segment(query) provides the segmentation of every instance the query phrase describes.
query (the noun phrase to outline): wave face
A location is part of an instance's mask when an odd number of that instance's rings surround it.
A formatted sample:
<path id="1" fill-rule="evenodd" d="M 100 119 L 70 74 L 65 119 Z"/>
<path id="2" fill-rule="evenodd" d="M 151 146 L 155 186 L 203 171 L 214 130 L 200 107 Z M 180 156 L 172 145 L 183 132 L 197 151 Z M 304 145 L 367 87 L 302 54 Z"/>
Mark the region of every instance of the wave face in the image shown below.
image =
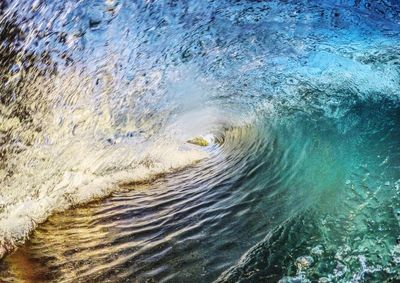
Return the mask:
<path id="1" fill-rule="evenodd" d="M 37 227 L 30 241 L 0 262 L 0 278 L 5 281 L 38 281 L 241 282 L 379 282 L 400 280 L 400 25 L 400 5 L 395 1 L 182 1 L 27 1 L 0 2 L 0 159 L 0 257 L 22 245 Z M 209 144 L 204 148 L 187 143 L 189 139 L 203 135 Z M 71 210 L 65 209 L 111 195 L 108 199 Z"/>

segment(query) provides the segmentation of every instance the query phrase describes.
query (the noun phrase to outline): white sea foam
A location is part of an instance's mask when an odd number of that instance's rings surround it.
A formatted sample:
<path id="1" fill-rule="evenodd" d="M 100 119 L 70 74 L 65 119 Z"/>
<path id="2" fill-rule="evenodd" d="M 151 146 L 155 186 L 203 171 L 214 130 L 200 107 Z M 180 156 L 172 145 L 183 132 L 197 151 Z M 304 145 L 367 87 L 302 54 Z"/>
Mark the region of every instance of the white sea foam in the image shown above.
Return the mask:
<path id="1" fill-rule="evenodd" d="M 12 138 L 3 145 L 7 153 L 6 163 L 0 169 L 0 257 L 25 241 L 38 224 L 44 222 L 52 213 L 64 211 L 72 206 L 81 204 L 107 196 L 123 184 L 150 181 L 160 175 L 189 166 L 207 157 L 208 153 L 197 146 L 187 144 L 185 138 L 177 133 L 185 131 L 177 124 L 169 126 L 163 119 L 169 117 L 170 111 L 146 118 L 146 113 L 151 112 L 160 99 L 168 100 L 167 94 L 147 101 L 144 92 L 151 92 L 160 89 L 159 71 L 147 74 L 152 84 L 143 85 L 140 80 L 133 81 L 130 89 L 125 93 L 107 97 L 103 92 L 99 95 L 91 92 L 92 84 L 81 82 L 85 80 L 80 73 L 67 72 L 46 83 L 45 78 L 33 75 L 35 79 L 31 81 L 32 91 L 22 103 L 33 109 L 30 114 L 31 122 L 25 123 L 17 116 L 11 115 L 12 107 L 0 109 L 0 132 L 9 133 Z M 144 100 L 145 105 L 132 105 L 126 102 L 126 98 Z M 194 106 L 187 109 L 185 113 L 193 111 Z M 170 93 L 179 93 L 175 89 Z"/>
<path id="2" fill-rule="evenodd" d="M 20 166 L 10 182 L 1 190 L 0 231 L 0 257 L 24 241 L 38 224 L 43 222 L 53 213 L 62 211 L 76 205 L 88 202 L 108 195 L 118 188 L 121 184 L 149 181 L 161 174 L 167 173 L 187 166 L 204 158 L 208 155 L 194 146 L 185 145 L 180 147 L 175 144 L 147 145 L 145 150 L 140 152 L 138 145 L 131 144 L 105 145 L 101 147 L 95 144 L 85 144 L 79 141 L 64 148 L 57 147 L 44 149 L 33 149 L 34 152 L 27 151 L 19 156 Z M 57 160 L 48 159 L 52 154 L 58 154 Z M 29 156 L 36 156 L 36 161 L 29 160 Z M 20 161 L 24 158 L 28 158 L 25 163 Z"/>

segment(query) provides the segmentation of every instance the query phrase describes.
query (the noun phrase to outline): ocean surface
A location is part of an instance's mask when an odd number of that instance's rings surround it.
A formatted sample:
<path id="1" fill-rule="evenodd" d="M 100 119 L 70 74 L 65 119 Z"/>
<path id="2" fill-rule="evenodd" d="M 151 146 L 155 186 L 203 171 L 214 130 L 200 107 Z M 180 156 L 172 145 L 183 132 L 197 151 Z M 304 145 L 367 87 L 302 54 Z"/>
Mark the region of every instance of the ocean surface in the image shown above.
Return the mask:
<path id="1" fill-rule="evenodd" d="M 0 4 L 0 282 L 281 282 L 400 282 L 400 2 L 396 0 L 319 0 L 221 1 L 35 0 L 2 0 Z M 201 136 L 205 146 L 187 142 Z"/>

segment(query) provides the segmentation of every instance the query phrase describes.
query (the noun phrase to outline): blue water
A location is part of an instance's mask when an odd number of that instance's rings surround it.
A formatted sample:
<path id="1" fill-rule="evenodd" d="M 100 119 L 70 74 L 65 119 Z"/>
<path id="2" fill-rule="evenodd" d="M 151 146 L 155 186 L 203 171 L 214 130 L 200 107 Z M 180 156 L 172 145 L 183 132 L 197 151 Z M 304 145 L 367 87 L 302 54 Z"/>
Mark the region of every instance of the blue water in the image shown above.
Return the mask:
<path id="1" fill-rule="evenodd" d="M 400 21 L 400 3 L 396 1 L 120 1 L 38 1 L 5 1 L 0 4 L 0 119 L 0 159 L 0 257 L 0 279 L 6 282 L 372 282 L 400 282 Z M 201 136 L 209 143 L 204 147 L 188 144 L 189 139 Z"/>

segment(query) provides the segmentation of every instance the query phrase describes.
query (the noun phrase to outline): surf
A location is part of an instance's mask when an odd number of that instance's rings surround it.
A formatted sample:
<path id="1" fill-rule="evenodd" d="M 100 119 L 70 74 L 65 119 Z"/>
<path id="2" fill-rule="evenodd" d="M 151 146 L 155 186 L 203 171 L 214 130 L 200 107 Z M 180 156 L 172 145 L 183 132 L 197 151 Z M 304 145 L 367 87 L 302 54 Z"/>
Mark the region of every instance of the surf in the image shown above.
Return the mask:
<path id="1" fill-rule="evenodd" d="M 241 282 L 267 280 L 286 282 L 331 281 L 395 280 L 399 260 L 398 243 L 398 115 L 400 95 L 398 5 L 357 1 L 351 4 L 340 1 L 271 1 L 264 3 L 219 1 L 215 2 L 163 2 L 95 1 L 90 5 L 82 1 L 38 1 L 2 2 L 0 18 L 1 83 L 0 92 L 0 184 L 0 256 L 4 257 L 0 266 L 0 276 L 12 280 L 24 273 L 18 271 L 18 261 L 33 262 L 39 258 L 49 276 L 60 281 L 110 279 L 173 281 Z M 76 251 L 62 245 L 71 235 L 77 236 Z M 103 253 L 98 263 L 79 261 Z M 87 236 L 101 231 L 101 242 Z M 46 253 L 60 261 L 54 262 L 46 258 Z M 72 277 L 70 260 L 77 271 Z"/>

